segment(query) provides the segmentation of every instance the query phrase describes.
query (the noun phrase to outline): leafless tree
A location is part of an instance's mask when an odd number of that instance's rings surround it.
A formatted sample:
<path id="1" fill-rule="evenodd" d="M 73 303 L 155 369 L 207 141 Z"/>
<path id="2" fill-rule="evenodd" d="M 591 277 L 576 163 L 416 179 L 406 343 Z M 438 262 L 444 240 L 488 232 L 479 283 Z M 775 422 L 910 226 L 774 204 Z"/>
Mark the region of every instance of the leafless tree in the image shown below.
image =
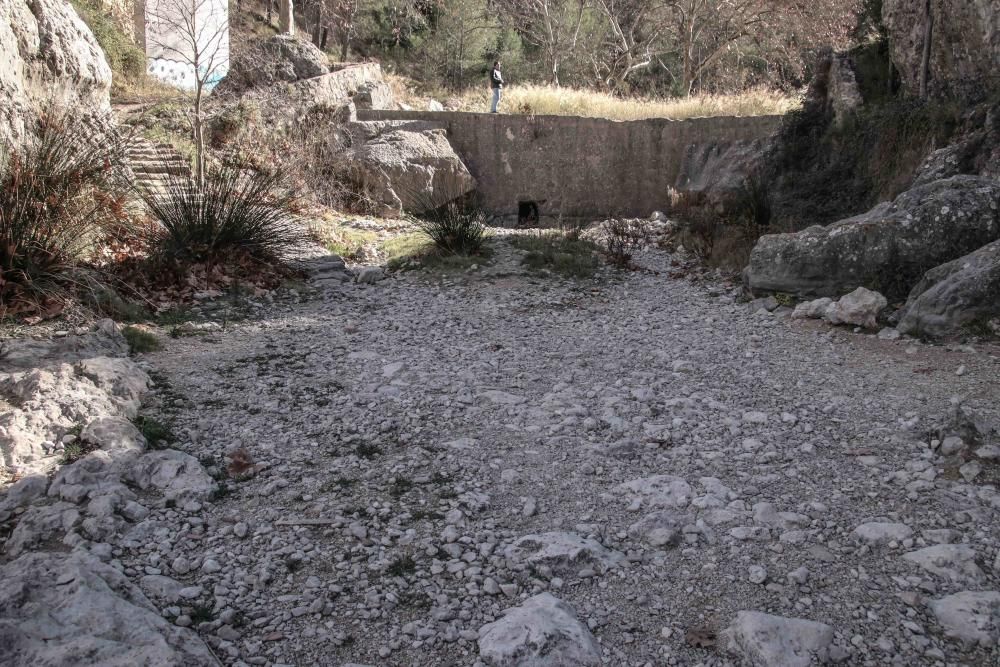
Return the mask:
<path id="1" fill-rule="evenodd" d="M 149 26 L 147 43 L 153 47 L 153 57 L 177 63 L 183 74 L 182 84 L 193 89 L 194 103 L 191 118 L 196 155 L 195 175 L 199 186 L 204 186 L 205 166 L 205 127 L 204 96 L 225 74 L 229 58 L 229 31 L 228 8 L 226 0 L 148 0 L 146 9 Z"/>
<path id="2" fill-rule="evenodd" d="M 494 5 L 504 17 L 512 21 L 524 41 L 542 50 L 550 84 L 559 86 L 559 69 L 561 62 L 575 52 L 580 35 L 585 13 L 591 0 L 494 0 Z"/>
<path id="3" fill-rule="evenodd" d="M 332 4 L 330 9 L 340 45 L 340 61 L 347 61 L 351 41 L 354 37 L 356 30 L 355 22 L 361 10 L 361 0 L 329 0 Z"/>
<path id="4" fill-rule="evenodd" d="M 594 0 L 607 25 L 604 42 L 601 49 L 591 53 L 592 65 L 597 76 L 607 88 L 613 91 L 620 91 L 628 77 L 634 72 L 652 64 L 657 56 L 662 54 L 666 47 L 664 35 L 669 29 L 666 12 L 671 5 L 670 0 Z"/>

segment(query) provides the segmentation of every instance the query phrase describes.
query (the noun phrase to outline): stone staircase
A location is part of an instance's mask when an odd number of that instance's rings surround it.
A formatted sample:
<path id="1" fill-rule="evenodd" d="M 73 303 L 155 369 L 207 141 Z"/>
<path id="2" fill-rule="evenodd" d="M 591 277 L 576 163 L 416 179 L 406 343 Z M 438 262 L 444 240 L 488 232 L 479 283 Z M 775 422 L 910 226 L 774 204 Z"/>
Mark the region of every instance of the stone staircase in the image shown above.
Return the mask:
<path id="1" fill-rule="evenodd" d="M 170 144 L 153 142 L 141 136 L 133 136 L 126 149 L 126 157 L 133 173 L 136 186 L 143 191 L 159 194 L 165 194 L 173 183 L 180 179 L 187 184 L 193 178 L 190 163 L 175 149 Z"/>

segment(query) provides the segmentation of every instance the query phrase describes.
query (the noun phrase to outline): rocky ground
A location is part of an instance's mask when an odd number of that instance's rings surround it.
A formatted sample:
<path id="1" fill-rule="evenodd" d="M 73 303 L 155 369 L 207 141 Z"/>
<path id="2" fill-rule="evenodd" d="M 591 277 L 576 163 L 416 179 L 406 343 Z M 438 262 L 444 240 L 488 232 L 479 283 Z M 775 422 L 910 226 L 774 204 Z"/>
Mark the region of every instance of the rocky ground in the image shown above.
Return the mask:
<path id="1" fill-rule="evenodd" d="M 854 665 L 985 665 L 1000 662 L 1000 439 L 1000 348 L 986 344 L 935 346 L 790 318 L 790 308 L 768 310 L 739 303 L 734 287 L 669 277 L 671 256 L 655 249 L 637 257 L 641 270 L 577 282 L 523 273 L 510 246 L 499 240 L 493 264 L 457 274 L 363 272 L 370 284 L 347 282 L 334 260 L 314 260 L 310 285 L 258 305 L 253 318 L 190 329 L 138 363 L 155 381 L 142 412 L 172 426 L 175 449 L 133 453 L 109 530 L 66 521 L 66 511 L 97 517 L 101 506 L 77 510 L 65 480 L 18 504 L 7 497 L 6 576 L 39 570 L 12 551 L 47 548 L 15 526 L 40 507 L 65 502 L 50 549 L 92 555 L 138 607 L 156 609 L 148 624 L 187 657 L 177 664 L 278 665 L 808 665 L 819 660 Z M 0 596 L 0 636 L 17 636 L 17 616 L 28 592 Z M 203 651 L 186 628 L 197 632 L 211 651 Z"/>

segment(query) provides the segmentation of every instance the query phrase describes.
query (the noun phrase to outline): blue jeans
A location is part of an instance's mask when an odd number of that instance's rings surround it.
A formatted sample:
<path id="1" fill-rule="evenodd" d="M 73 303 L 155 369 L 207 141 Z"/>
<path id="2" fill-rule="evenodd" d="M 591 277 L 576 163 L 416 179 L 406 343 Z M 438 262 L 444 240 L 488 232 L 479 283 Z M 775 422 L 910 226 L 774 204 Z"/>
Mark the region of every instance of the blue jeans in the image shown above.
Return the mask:
<path id="1" fill-rule="evenodd" d="M 491 113 L 497 113 L 499 104 L 501 100 L 502 96 L 502 88 L 493 88 L 492 90 Z"/>

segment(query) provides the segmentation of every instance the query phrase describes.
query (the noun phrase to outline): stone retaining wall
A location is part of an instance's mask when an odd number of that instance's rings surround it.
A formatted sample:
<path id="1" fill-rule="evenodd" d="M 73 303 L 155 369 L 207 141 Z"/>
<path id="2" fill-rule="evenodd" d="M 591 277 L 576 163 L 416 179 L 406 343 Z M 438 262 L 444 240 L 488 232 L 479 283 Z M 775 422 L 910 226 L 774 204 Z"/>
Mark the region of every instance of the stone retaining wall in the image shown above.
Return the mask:
<path id="1" fill-rule="evenodd" d="M 680 121 L 657 119 L 622 122 L 603 119 L 562 116 L 535 116 L 477 113 L 358 110 L 358 121 L 419 120 L 440 123 L 448 132 L 450 142 L 476 178 L 487 207 L 500 214 L 515 215 L 528 202 L 534 202 L 542 216 L 587 217 L 609 215 L 643 216 L 669 207 L 671 191 L 699 191 L 710 195 L 739 186 L 765 139 L 773 134 L 780 122 L 780 116 L 703 118 Z"/>

